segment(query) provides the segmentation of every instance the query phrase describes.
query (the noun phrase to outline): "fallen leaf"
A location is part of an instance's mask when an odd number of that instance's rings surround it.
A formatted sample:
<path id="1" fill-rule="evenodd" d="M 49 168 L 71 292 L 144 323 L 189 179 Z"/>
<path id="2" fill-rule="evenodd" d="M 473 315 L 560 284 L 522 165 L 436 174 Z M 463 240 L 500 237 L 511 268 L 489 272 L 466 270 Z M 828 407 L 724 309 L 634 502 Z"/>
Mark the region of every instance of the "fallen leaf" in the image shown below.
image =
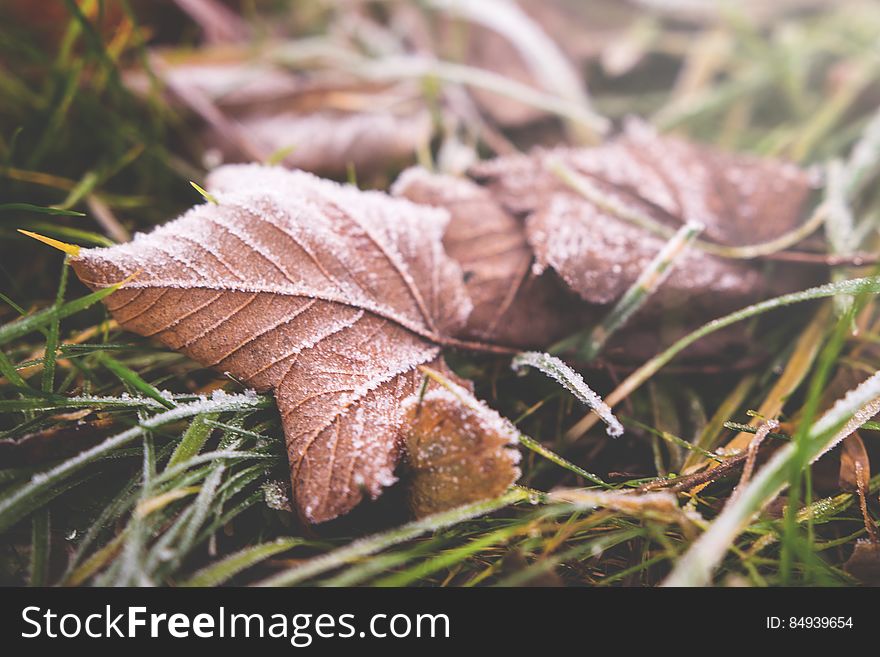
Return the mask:
<path id="1" fill-rule="evenodd" d="M 596 310 L 577 301 L 549 273 L 537 276 L 532 273 L 533 253 L 527 242 L 523 222 L 503 208 L 486 189 L 467 179 L 431 173 L 421 168 L 412 168 L 401 174 L 392 188 L 393 193 L 418 203 L 447 209 L 451 219 L 443 239 L 445 250 L 463 269 L 467 289 L 474 306 L 465 330 L 467 337 L 525 348 L 549 344 L 570 334 L 590 321 Z"/>
<path id="2" fill-rule="evenodd" d="M 880 543 L 880 534 L 875 523 L 870 516 L 867 504 L 867 495 L 870 488 L 870 477 L 871 469 L 869 457 L 864 444 L 858 433 L 852 433 L 844 439 L 841 445 L 840 460 L 840 487 L 844 490 L 856 490 L 867 534 L 873 543 Z"/>
<path id="3" fill-rule="evenodd" d="M 470 66 L 489 71 L 522 84 L 560 96 L 574 96 L 581 92 L 581 68 L 589 60 L 597 58 L 608 45 L 614 43 L 638 15 L 638 11 L 614 0 L 602 0 L 587 7 L 584 3 L 561 0 L 545 0 L 541 2 L 468 3 L 446 0 L 430 0 L 431 12 L 401 2 L 393 9 L 391 26 L 409 37 L 419 49 L 450 61 L 462 60 Z M 496 124 L 505 128 L 520 128 L 548 118 L 548 112 L 486 90 L 477 88 L 469 90 L 481 110 Z M 541 44 L 547 38 L 551 45 Z"/>
<path id="4" fill-rule="evenodd" d="M 516 587 L 565 587 L 565 581 L 560 577 L 555 568 L 536 568 L 528 569 L 532 566 L 518 547 L 511 547 L 506 550 L 501 562 L 500 574 L 510 577 L 517 577 Z M 536 560 L 535 564 L 541 565 L 540 560 Z"/>
<path id="5" fill-rule="evenodd" d="M 641 122 L 629 121 L 623 135 L 607 144 L 594 148 L 537 150 L 528 155 L 507 156 L 475 165 L 470 172 L 508 212 L 524 217 L 528 243 L 534 250 L 537 272 L 552 268 L 586 302 L 607 305 L 617 301 L 666 243 L 667 239 L 610 212 L 573 190 L 556 172 L 560 164 L 588 179 L 603 195 L 672 231 L 688 221 L 705 225 L 704 239 L 724 246 L 740 246 L 766 242 L 788 233 L 802 222 L 804 207 L 815 182 L 810 174 L 789 164 L 723 152 L 672 137 L 663 137 Z M 803 267 L 777 263 L 777 275 L 767 277 L 762 261 L 730 260 L 693 247 L 677 261 L 670 276 L 640 310 L 630 329 L 652 322 L 669 323 L 668 338 L 675 338 L 716 316 L 748 305 L 768 296 L 802 288 L 805 277 Z M 736 328 L 690 351 L 690 355 L 719 353 L 744 339 Z M 619 335 L 609 348 L 616 349 L 622 343 Z M 627 340 L 627 345 L 640 344 L 639 340 Z"/>
<path id="6" fill-rule="evenodd" d="M 844 565 L 844 570 L 867 586 L 880 586 L 880 543 L 864 539 L 856 541 L 853 553 Z"/>
<path id="7" fill-rule="evenodd" d="M 78 276 L 91 288 L 100 289 L 141 271 L 129 285 L 108 297 L 107 306 L 123 328 L 156 339 L 206 365 L 228 372 L 258 390 L 274 390 L 286 437 L 295 505 L 303 519 L 323 522 L 350 511 L 366 494 L 374 498 L 393 481 L 401 446 L 401 403 L 420 388 L 422 377 L 415 367 L 425 364 L 444 370 L 438 345 L 462 328 L 471 309 L 459 268 L 444 252 L 440 241 L 448 220 L 447 213 L 375 192 L 363 192 L 300 172 L 249 165 L 221 167 L 208 180 L 208 189 L 219 203 L 202 205 L 147 235 L 139 235 L 130 243 L 103 249 L 84 249 L 71 263 Z"/>
<path id="8" fill-rule="evenodd" d="M 432 120 L 428 109 L 415 99 L 389 111 L 350 112 L 337 110 L 326 110 L 304 113 L 289 111 L 273 115 L 255 114 L 240 118 L 239 122 L 252 138 L 272 153 L 287 149 L 291 151 L 282 159 L 285 165 L 327 175 L 342 174 L 350 167 L 362 175 L 370 174 L 413 161 L 418 148 L 428 144 L 433 134 Z M 374 97 L 371 102 L 380 103 L 380 99 Z"/>
<path id="9" fill-rule="evenodd" d="M 817 183 L 815 176 L 789 163 L 743 154 L 726 152 L 675 137 L 661 135 L 642 121 L 632 118 L 627 120 L 622 135 L 601 147 L 537 149 L 531 154 L 504 157 L 478 164 L 473 169 L 474 176 L 488 182 L 503 205 L 518 213 L 529 213 L 546 204 L 549 197 L 561 192 L 571 195 L 568 187 L 553 170 L 551 164 L 558 162 L 598 182 L 606 193 L 612 194 L 623 203 L 641 202 L 653 207 L 652 217 L 674 227 L 693 220 L 705 226 L 704 238 L 723 245 L 738 246 L 765 242 L 789 232 L 801 222 L 804 204 Z"/>
<path id="10" fill-rule="evenodd" d="M 574 66 L 555 39 L 551 39 L 537 20 L 532 17 L 524 4 L 492 1 L 496 4 L 446 1 L 432 3 L 448 11 L 452 18 L 451 25 L 452 39 L 455 44 L 463 34 L 466 41 L 466 61 L 473 66 L 491 71 L 504 77 L 562 97 L 572 97 L 585 102 L 582 80 Z M 485 90 L 475 89 L 470 91 L 481 108 L 496 123 L 505 127 L 523 126 L 546 117 L 546 112 Z M 463 19 L 468 21 L 466 27 L 459 22 Z"/>
<path id="11" fill-rule="evenodd" d="M 570 194 L 556 194 L 527 218 L 526 227 L 529 242 L 534 251 L 539 272 L 551 267 L 585 300 L 593 303 L 608 304 L 618 300 L 635 281 L 665 244 L 666 240 L 602 210 L 590 202 Z M 728 299 L 731 306 L 741 307 L 754 297 L 754 291 L 762 286 L 762 278 L 758 270 L 746 263 L 724 260 L 693 248 L 681 255 L 668 278 L 653 296 L 651 302 L 666 309 L 705 304 L 712 308 L 717 307 L 719 298 Z"/>
<path id="12" fill-rule="evenodd" d="M 432 118 L 419 86 L 410 82 L 387 84 L 367 83 L 337 72 L 316 71 L 309 75 L 295 73 L 271 64 L 251 61 L 245 52 L 229 48 L 207 49 L 185 58 L 173 52 L 152 52 L 153 68 L 165 83 L 173 98 L 200 116 L 206 125 L 201 134 L 205 145 L 219 150 L 225 161 L 268 160 L 282 153 L 284 165 L 330 176 L 345 175 L 350 166 L 361 175 L 369 175 L 413 160 L 417 149 L 428 143 L 434 132 Z M 128 86 L 145 96 L 150 92 L 150 80 L 143 72 L 137 71 L 125 76 Z"/>
<path id="13" fill-rule="evenodd" d="M 471 395 L 465 388 L 446 381 L 445 386 L 432 389 L 421 398 L 411 397 L 405 402 L 407 431 L 406 446 L 407 462 L 412 473 L 410 492 L 411 506 L 415 515 L 421 517 L 502 494 L 520 475 L 518 464 L 521 455 L 513 446 L 518 443 L 518 433 L 510 422 Z"/>
<path id="14" fill-rule="evenodd" d="M 871 470 L 869 458 L 864 444 L 858 433 L 853 433 L 842 442 L 840 450 L 839 483 L 841 489 L 847 491 L 856 491 L 868 488 Z"/>

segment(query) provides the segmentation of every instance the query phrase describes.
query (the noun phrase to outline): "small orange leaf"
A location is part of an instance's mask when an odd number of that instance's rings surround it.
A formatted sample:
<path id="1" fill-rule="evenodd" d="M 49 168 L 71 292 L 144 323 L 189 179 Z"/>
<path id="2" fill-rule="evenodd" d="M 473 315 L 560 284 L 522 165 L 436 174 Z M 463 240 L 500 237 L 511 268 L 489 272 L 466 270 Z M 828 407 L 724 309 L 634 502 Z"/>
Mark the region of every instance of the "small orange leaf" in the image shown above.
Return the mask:
<path id="1" fill-rule="evenodd" d="M 406 434 L 407 460 L 412 472 L 410 502 L 415 516 L 420 517 L 502 494 L 519 476 L 519 453 L 513 446 L 518 443 L 518 434 L 513 425 L 457 384 L 444 380 L 439 387 L 430 390 L 420 399 L 414 396 L 405 404 L 406 424 L 410 427 Z M 436 373 L 431 373 L 431 379 L 437 380 Z"/>

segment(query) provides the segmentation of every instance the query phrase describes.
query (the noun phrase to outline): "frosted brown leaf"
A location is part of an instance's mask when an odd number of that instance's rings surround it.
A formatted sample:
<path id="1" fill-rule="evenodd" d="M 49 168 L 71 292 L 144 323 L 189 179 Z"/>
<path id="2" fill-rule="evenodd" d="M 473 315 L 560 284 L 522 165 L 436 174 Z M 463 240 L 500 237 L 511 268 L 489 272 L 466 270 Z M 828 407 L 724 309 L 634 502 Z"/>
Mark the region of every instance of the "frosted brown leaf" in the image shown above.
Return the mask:
<path id="1" fill-rule="evenodd" d="M 447 253 L 461 265 L 474 309 L 468 320 L 465 332 L 468 337 L 521 347 L 546 345 L 571 333 L 588 323 L 594 310 L 572 298 L 549 273 L 537 276 L 532 273 L 533 252 L 527 242 L 523 222 L 503 208 L 488 190 L 467 179 L 431 173 L 421 168 L 412 168 L 402 173 L 392 188 L 393 193 L 418 203 L 444 208 L 450 213 L 450 222 L 442 241 Z"/>
<path id="2" fill-rule="evenodd" d="M 620 136 L 601 147 L 538 149 L 529 154 L 508 156 L 480 163 L 473 168 L 472 174 L 489 185 L 502 204 L 517 213 L 531 213 L 545 204 L 549 195 L 571 191 L 550 166 L 557 161 L 598 182 L 606 193 L 612 194 L 622 202 L 646 202 L 656 220 L 676 225 L 696 221 L 705 225 L 705 237 L 723 245 L 745 245 L 771 240 L 791 230 L 801 221 L 803 204 L 817 183 L 814 176 L 794 165 L 781 161 L 722 151 L 678 138 L 659 135 L 654 128 L 632 117 Z"/>
<path id="3" fill-rule="evenodd" d="M 742 246 L 773 240 L 796 228 L 804 220 L 804 208 L 816 181 L 802 169 L 783 162 L 724 152 L 676 138 L 661 136 L 642 122 L 629 120 L 623 135 L 601 147 L 538 149 L 527 155 L 515 155 L 480 163 L 471 169 L 471 175 L 489 189 L 494 199 L 515 216 L 524 217 L 527 239 L 536 259 L 536 270 L 552 269 L 586 302 L 609 305 L 619 299 L 664 245 L 666 239 L 613 214 L 571 189 L 553 168 L 560 164 L 589 180 L 603 195 L 671 230 L 693 220 L 705 226 L 704 238 L 724 246 Z M 764 262 L 727 259 L 693 248 L 680 259 L 666 281 L 639 312 L 639 322 L 679 317 L 682 326 L 673 331 L 671 338 L 722 313 L 733 311 L 767 296 L 797 289 L 814 276 L 798 267 L 777 265 L 773 275 L 767 275 Z M 717 344 L 707 341 L 699 346 L 717 350 Z"/>
<path id="4" fill-rule="evenodd" d="M 135 280 L 106 299 L 110 311 L 124 328 L 156 339 L 206 365 L 228 372 L 258 390 L 274 390 L 286 437 L 295 505 L 303 518 L 311 522 L 326 521 L 347 512 L 367 494 L 375 498 L 392 482 L 401 447 L 401 402 L 419 389 L 423 376 L 414 368 L 425 363 L 443 369 L 437 344 L 463 327 L 471 308 L 458 265 L 445 254 L 440 241 L 449 217 L 445 212 L 326 181 L 306 173 L 253 165 L 221 167 L 208 183 L 219 204 L 200 205 L 170 223 L 125 245 L 84 251 L 71 261 L 76 274 L 93 289 L 103 288 L 140 270 Z"/>
<path id="5" fill-rule="evenodd" d="M 867 586 L 880 586 L 880 542 L 873 541 L 868 539 L 858 539 L 855 544 L 853 553 L 844 565 L 844 570 Z"/>
<path id="6" fill-rule="evenodd" d="M 420 398 L 411 397 L 405 403 L 408 430 L 406 434 L 407 458 L 412 474 L 410 493 L 411 506 L 416 516 L 420 517 L 500 494 L 519 478 L 519 453 L 514 446 L 518 443 L 518 433 L 511 423 L 471 395 L 466 389 L 448 381 L 445 386 L 433 389 Z"/>
<path id="7" fill-rule="evenodd" d="M 431 114 L 417 85 L 407 82 L 388 84 L 370 84 L 337 72 L 299 75 L 277 66 L 250 61 L 248 50 L 206 49 L 184 58 L 178 53 L 152 52 L 153 67 L 166 84 L 172 100 L 180 102 L 201 117 L 205 124 L 202 135 L 205 145 L 217 150 L 227 162 L 268 159 L 281 153 L 285 165 L 325 175 L 343 176 L 351 166 L 363 177 L 413 160 L 417 149 L 430 141 L 433 131 Z M 139 70 L 125 77 L 128 86 L 144 96 L 150 92 L 150 78 Z"/>
<path id="8" fill-rule="evenodd" d="M 844 491 L 858 491 L 860 486 L 864 489 L 868 489 L 871 469 L 869 457 L 863 441 L 858 433 L 853 433 L 842 441 L 840 449 L 839 486 Z"/>

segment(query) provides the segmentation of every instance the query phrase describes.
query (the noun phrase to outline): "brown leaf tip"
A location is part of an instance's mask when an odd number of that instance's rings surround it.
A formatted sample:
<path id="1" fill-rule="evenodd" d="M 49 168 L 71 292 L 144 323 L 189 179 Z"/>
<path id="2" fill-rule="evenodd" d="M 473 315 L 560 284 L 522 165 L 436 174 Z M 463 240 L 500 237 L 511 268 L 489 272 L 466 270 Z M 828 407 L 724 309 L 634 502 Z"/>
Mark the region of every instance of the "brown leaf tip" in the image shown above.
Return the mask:
<path id="1" fill-rule="evenodd" d="M 518 433 L 511 423 L 459 386 L 452 384 L 445 388 L 433 388 L 421 398 L 412 397 L 403 404 L 409 427 L 406 436 L 407 460 L 412 473 L 411 503 L 414 513 L 419 517 L 501 494 L 520 477 L 520 452 L 514 447 L 518 442 Z"/>

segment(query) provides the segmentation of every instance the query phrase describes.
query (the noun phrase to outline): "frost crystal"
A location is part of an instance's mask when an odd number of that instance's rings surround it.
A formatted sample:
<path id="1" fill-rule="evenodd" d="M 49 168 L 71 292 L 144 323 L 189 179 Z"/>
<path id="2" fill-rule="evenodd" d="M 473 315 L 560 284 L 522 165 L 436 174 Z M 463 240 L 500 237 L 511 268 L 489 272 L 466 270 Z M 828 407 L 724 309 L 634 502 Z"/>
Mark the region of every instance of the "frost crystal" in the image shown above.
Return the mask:
<path id="1" fill-rule="evenodd" d="M 536 368 L 557 381 L 583 403 L 593 410 L 606 425 L 606 430 L 608 435 L 615 438 L 624 434 L 624 427 L 613 414 L 609 406 L 586 384 L 581 375 L 573 370 L 561 360 L 546 353 L 534 352 L 524 352 L 517 355 L 513 360 L 511 366 L 514 371 L 520 371 L 523 367 L 530 366 Z"/>
<path id="2" fill-rule="evenodd" d="M 292 511 L 290 500 L 290 488 L 289 483 L 278 480 L 272 480 L 266 482 L 263 486 L 264 499 L 267 506 L 271 509 L 288 512 Z"/>

